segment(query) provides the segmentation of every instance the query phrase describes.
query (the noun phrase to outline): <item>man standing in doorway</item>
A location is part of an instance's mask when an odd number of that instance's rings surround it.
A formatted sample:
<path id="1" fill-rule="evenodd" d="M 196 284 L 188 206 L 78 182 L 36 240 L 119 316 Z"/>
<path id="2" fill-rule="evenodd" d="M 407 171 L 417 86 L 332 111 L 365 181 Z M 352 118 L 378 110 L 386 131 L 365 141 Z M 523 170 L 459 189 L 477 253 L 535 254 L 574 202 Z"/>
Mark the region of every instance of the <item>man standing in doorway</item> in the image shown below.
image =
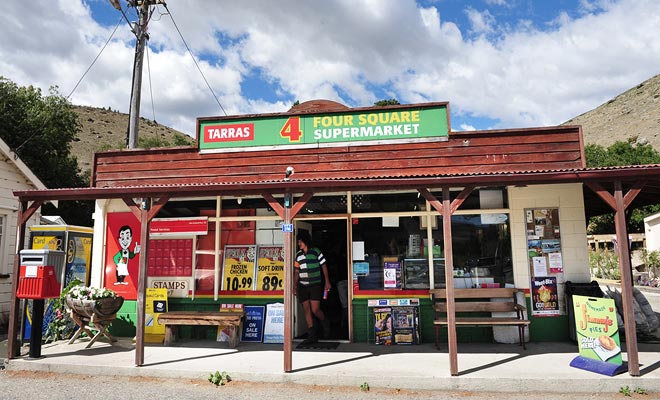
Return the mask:
<path id="1" fill-rule="evenodd" d="M 326 261 L 323 254 L 318 248 L 313 246 L 310 235 L 305 231 L 301 231 L 297 237 L 297 242 L 299 249 L 296 255 L 294 266 L 294 293 L 303 306 L 308 330 L 308 338 L 302 343 L 307 344 L 311 344 L 318 341 L 318 328 L 315 323 L 315 317 L 319 320 L 322 325 L 325 336 L 329 336 L 330 327 L 329 323 L 320 307 L 320 302 L 324 295 L 324 291 L 328 292 L 331 288 Z"/>

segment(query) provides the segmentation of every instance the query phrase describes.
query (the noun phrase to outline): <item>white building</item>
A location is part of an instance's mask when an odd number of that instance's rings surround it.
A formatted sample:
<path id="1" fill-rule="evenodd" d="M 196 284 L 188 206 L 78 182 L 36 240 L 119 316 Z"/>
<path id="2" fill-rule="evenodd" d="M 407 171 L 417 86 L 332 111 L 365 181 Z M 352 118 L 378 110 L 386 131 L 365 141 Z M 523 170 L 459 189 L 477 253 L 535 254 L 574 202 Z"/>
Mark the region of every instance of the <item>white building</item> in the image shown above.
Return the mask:
<path id="1" fill-rule="evenodd" d="M 8 322 L 11 296 L 13 266 L 16 252 L 17 219 L 19 207 L 19 201 L 13 194 L 14 190 L 47 189 L 44 185 L 9 147 L 5 142 L 0 139 L 0 155 L 1 159 L 0 166 L 0 333 L 4 333 Z M 38 223 L 40 215 L 35 213 L 26 224 L 33 225 Z"/>

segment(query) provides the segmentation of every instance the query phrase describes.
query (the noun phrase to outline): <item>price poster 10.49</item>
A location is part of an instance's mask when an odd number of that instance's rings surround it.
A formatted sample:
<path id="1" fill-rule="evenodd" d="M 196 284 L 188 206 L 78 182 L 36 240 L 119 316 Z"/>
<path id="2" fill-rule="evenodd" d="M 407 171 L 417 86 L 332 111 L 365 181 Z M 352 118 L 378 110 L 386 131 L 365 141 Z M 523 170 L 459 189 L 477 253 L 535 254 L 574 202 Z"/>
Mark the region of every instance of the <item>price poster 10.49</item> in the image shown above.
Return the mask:
<path id="1" fill-rule="evenodd" d="M 226 245 L 224 251 L 223 271 L 222 286 L 222 290 L 254 290 L 255 282 L 256 260 L 256 245 Z"/>
<path id="2" fill-rule="evenodd" d="M 258 246 L 258 253 L 256 290 L 267 291 L 283 290 L 284 278 L 284 250 L 283 246 Z"/>

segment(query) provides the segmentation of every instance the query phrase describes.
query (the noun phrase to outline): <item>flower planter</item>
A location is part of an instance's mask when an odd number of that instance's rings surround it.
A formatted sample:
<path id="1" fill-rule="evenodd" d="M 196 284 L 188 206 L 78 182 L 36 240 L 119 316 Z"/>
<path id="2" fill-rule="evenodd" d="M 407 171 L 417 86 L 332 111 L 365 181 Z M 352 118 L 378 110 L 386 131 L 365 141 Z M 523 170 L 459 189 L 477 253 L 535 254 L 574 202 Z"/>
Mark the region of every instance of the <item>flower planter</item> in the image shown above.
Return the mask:
<path id="1" fill-rule="evenodd" d="M 112 297 L 96 299 L 97 300 L 90 300 L 74 299 L 67 296 L 66 301 L 67 306 L 76 314 L 86 317 L 91 317 L 94 313 L 102 317 L 110 316 L 116 313 L 121 307 L 124 301 L 124 298 L 120 296 L 112 298 Z"/>

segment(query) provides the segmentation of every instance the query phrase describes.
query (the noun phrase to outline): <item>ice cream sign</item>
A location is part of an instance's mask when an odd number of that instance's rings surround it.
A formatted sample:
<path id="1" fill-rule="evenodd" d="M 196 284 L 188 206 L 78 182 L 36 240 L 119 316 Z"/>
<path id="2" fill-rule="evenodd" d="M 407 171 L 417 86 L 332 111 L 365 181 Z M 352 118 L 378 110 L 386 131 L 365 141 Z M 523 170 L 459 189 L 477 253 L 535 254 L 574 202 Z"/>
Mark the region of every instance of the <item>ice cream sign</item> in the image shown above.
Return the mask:
<path id="1" fill-rule="evenodd" d="M 420 139 L 429 140 L 448 140 L 449 123 L 447 103 L 425 103 L 415 105 L 359 108 L 338 112 L 297 114 L 293 113 L 261 114 L 257 115 L 208 118 L 198 118 L 197 136 L 200 151 L 218 151 L 249 147 L 257 149 L 271 149 L 275 147 L 312 147 L 351 144 L 373 144 L 396 140 L 412 141 Z"/>

